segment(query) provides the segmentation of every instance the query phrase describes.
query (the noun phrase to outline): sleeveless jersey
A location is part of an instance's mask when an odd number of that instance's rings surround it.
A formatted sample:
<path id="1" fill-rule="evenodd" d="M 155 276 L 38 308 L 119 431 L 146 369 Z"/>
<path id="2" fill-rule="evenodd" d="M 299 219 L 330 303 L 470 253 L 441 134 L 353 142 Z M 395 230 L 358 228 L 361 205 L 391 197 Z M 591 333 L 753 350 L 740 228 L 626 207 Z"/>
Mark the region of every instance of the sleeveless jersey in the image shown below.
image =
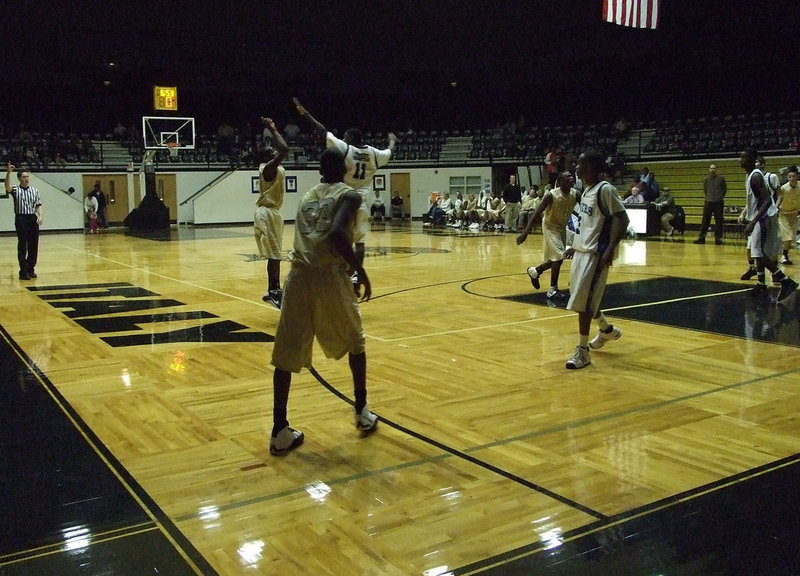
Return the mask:
<path id="1" fill-rule="evenodd" d="M 578 228 L 573 239 L 572 247 L 578 252 L 598 253 L 601 249 L 605 249 L 601 242 L 604 231 L 604 226 L 612 214 L 624 211 L 625 209 L 614 186 L 605 181 L 601 181 L 584 191 L 576 208 L 579 217 Z"/>
<path id="2" fill-rule="evenodd" d="M 285 188 L 285 169 L 280 164 L 277 168 L 275 179 L 270 182 L 265 180 L 263 174 L 263 170 L 266 164 L 259 165 L 259 186 L 260 194 L 255 205 L 262 207 L 280 209 L 283 203 Z"/>
<path id="3" fill-rule="evenodd" d="M 356 147 L 352 146 L 328 132 L 326 138 L 327 147 L 337 149 L 344 155 L 347 171 L 343 181 L 358 192 L 364 198 L 368 195 L 371 188 L 372 178 L 378 169 L 386 165 L 391 158 L 391 149 L 379 150 L 371 146 Z"/>
<path id="4" fill-rule="evenodd" d="M 331 229 L 333 218 L 344 196 L 351 188 L 342 182 L 330 184 L 326 183 L 318 184 L 309 190 L 304 196 L 299 205 L 295 222 L 294 249 L 290 252 L 289 257 L 293 264 L 299 264 L 310 267 L 324 267 L 340 265 L 347 266 L 346 262 L 340 254 L 327 239 Z M 351 227 L 349 236 L 352 243 L 353 231 Z"/>
<path id="5" fill-rule="evenodd" d="M 753 220 L 757 214 L 759 205 L 758 198 L 755 194 L 752 188 L 751 183 L 753 176 L 757 173 L 763 177 L 763 173 L 758 169 L 756 168 L 751 171 L 746 180 L 746 218 L 749 220 Z M 778 211 L 775 205 L 774 199 L 768 184 L 767 188 L 770 204 L 765 215 L 767 217 L 771 217 L 776 215 Z"/>
<path id="6" fill-rule="evenodd" d="M 796 213 L 800 208 L 800 183 L 797 184 L 795 188 L 792 188 L 788 182 L 781 187 L 781 192 L 783 199 L 779 209 L 781 213 Z"/>
<path id="7" fill-rule="evenodd" d="M 577 202 L 577 193 L 575 189 L 571 188 L 568 193 L 565 193 L 558 187 L 547 192 L 552 196 L 552 203 L 545 209 L 543 219 L 543 224 L 553 228 L 565 229 L 568 221 Z"/>

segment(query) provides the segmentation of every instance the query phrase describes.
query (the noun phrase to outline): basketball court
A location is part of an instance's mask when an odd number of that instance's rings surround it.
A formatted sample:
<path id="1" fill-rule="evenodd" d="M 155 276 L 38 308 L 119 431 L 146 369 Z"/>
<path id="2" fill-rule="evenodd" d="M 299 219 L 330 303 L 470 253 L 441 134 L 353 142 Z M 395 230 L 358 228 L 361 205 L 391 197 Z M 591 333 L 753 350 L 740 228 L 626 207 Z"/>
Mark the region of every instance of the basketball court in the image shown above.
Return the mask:
<path id="1" fill-rule="evenodd" d="M 568 372 L 563 365 L 577 343 L 577 316 L 533 290 L 524 270 L 541 259 L 541 235 L 518 247 L 512 234 L 428 230 L 417 223 L 374 227 L 367 241 L 366 268 L 373 283 L 373 299 L 361 306 L 367 338 L 369 404 L 382 420 L 374 435 L 362 439 L 352 424 L 352 384 L 347 361 L 330 361 L 315 347 L 314 369 L 294 376 L 288 420 L 307 435 L 303 446 L 281 459 L 268 455 L 272 405 L 270 353 L 279 311 L 260 300 L 266 285 L 266 262 L 257 258 L 251 226 L 176 228 L 156 233 L 43 234 L 36 280 L 18 281 L 13 258 L 7 258 L 0 273 L 5 420 L 4 446 L 16 468 L 4 473 L 4 523 L 0 564 L 5 574 L 77 573 L 82 564 L 121 574 L 413 574 L 626 573 L 702 573 L 711 558 L 774 563 L 778 574 L 797 566 L 797 504 L 800 360 L 800 312 L 794 296 L 781 305 L 751 299 L 748 283 L 737 281 L 746 264 L 742 246 L 696 246 L 682 239 L 625 241 L 610 276 L 605 309 L 624 337 L 593 353 L 591 367 Z M 14 254 L 16 238 L 1 237 L 4 253 Z M 293 226 L 286 225 L 284 247 L 291 247 Z"/>

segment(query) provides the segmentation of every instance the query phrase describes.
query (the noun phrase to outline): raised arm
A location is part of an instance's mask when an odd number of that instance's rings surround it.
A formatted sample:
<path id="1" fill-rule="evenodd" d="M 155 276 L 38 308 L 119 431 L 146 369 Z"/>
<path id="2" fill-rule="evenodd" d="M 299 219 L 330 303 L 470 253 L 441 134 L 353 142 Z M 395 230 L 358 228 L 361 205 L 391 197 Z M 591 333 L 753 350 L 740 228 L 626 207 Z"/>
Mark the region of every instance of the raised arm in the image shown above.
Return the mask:
<path id="1" fill-rule="evenodd" d="M 293 102 L 299 115 L 305 119 L 310 123 L 314 130 L 321 134 L 322 137 L 325 138 L 328 132 L 325 126 L 315 119 L 300 102 L 298 98 L 293 98 Z"/>
<path id="2" fill-rule="evenodd" d="M 7 172 L 4 184 L 5 189 L 6 193 L 10 193 L 12 190 L 11 180 L 11 176 L 14 170 L 15 170 L 15 166 L 9 162 L 7 164 Z"/>
<path id="3" fill-rule="evenodd" d="M 262 122 L 272 133 L 276 141 L 277 154 L 265 165 L 264 172 L 268 173 L 277 168 L 277 167 L 285 158 L 288 152 L 288 146 L 283 137 L 280 133 L 272 119 L 267 117 L 262 117 Z"/>

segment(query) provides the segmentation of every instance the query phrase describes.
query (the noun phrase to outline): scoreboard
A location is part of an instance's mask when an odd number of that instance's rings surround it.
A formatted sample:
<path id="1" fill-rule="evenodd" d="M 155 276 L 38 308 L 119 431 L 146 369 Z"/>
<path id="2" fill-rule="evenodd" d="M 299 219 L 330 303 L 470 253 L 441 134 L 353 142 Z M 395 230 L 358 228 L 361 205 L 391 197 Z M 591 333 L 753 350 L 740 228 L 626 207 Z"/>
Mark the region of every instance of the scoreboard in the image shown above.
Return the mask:
<path id="1" fill-rule="evenodd" d="M 178 111 L 177 91 L 177 87 L 172 87 L 154 86 L 154 110 Z"/>

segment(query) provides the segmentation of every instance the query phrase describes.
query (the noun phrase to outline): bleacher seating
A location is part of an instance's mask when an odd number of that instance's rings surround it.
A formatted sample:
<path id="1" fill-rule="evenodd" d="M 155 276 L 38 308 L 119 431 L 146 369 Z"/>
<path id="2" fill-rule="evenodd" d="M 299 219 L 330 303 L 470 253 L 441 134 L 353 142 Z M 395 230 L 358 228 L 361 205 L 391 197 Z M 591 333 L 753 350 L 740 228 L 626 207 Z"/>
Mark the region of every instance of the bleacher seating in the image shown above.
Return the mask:
<path id="1" fill-rule="evenodd" d="M 393 161 L 405 165 L 509 163 L 539 163 L 549 147 L 561 148 L 566 155 L 594 147 L 608 155 L 622 153 L 628 161 L 679 158 L 721 158 L 734 155 L 743 148 L 753 147 L 768 155 L 797 153 L 800 140 L 800 111 L 744 115 L 713 116 L 673 120 L 649 120 L 632 124 L 625 137 L 619 137 L 613 124 L 581 123 L 518 127 L 512 123 L 494 128 L 454 128 L 438 131 L 400 132 Z M 51 131 L 18 133 L 11 137 L 0 134 L 0 153 L 4 158 L 37 170 L 83 169 L 88 164 L 98 169 L 111 168 L 103 153 L 104 142 L 117 141 L 128 151 L 131 163 L 140 164 L 145 153 L 139 136 L 131 133 L 116 139 L 113 134 Z M 245 135 L 237 131 L 230 141 L 222 142 L 216 134 L 197 134 L 195 150 L 181 149 L 175 158 L 160 150 L 155 161 L 177 168 L 233 168 L 252 165 L 263 143 L 261 134 Z M 313 133 L 299 133 L 291 143 L 286 165 L 303 166 L 317 159 L 324 143 Z M 365 130 L 365 141 L 379 147 L 387 144 L 387 130 Z M 469 142 L 463 153 L 451 154 L 454 144 L 460 151 L 464 142 Z"/>
<path id="2" fill-rule="evenodd" d="M 686 214 L 686 223 L 689 228 L 698 229 L 701 223 L 704 201 L 703 183 L 709 172 L 710 161 L 688 160 L 683 159 L 651 162 L 638 162 L 629 164 L 626 169 L 629 181 L 646 166 L 654 175 L 661 188 L 669 186 L 677 204 L 682 206 Z M 727 193 L 725 199 L 726 207 L 736 206 L 737 211 L 730 215 L 726 213 L 726 221 L 731 227 L 745 203 L 745 172 L 740 168 L 738 157 L 714 161 L 719 175 L 725 177 L 727 184 Z M 770 171 L 779 172 L 782 167 L 800 163 L 800 156 L 789 156 L 777 158 L 767 155 L 767 167 Z"/>

